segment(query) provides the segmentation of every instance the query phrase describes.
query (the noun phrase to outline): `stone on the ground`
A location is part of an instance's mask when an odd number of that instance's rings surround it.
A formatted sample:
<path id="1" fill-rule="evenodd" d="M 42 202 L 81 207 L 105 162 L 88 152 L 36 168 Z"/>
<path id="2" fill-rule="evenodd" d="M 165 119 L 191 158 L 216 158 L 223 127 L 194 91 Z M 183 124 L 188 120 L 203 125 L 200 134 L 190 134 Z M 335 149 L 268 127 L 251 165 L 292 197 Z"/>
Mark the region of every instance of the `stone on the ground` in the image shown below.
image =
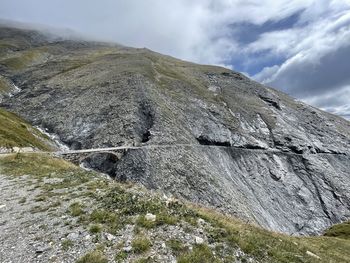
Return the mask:
<path id="1" fill-rule="evenodd" d="M 75 232 L 68 234 L 67 239 L 73 241 L 77 239 L 78 239 L 79 235 L 78 233 L 73 233 Z"/>
<path id="2" fill-rule="evenodd" d="M 306 251 L 306 254 L 310 256 L 315 258 L 320 259 L 320 257 L 310 251 Z"/>
<path id="3" fill-rule="evenodd" d="M 196 235 L 195 239 L 195 243 L 198 244 L 203 244 L 204 243 L 204 239 L 200 237 L 197 237 Z"/>
<path id="4" fill-rule="evenodd" d="M 156 221 L 156 215 L 149 213 L 148 212 L 145 216 L 145 219 L 152 222 Z"/>

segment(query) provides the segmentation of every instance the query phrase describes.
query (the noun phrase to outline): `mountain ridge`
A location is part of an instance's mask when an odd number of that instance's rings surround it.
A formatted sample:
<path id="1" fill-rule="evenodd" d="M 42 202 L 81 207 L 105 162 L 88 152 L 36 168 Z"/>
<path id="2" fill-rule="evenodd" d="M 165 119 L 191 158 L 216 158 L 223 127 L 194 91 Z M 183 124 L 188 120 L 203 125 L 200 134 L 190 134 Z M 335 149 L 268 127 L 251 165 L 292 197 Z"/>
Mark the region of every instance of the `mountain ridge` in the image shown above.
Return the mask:
<path id="1" fill-rule="evenodd" d="M 333 224 L 350 219 L 349 168 L 350 123 L 343 119 L 292 99 L 283 93 L 263 86 L 239 73 L 215 66 L 199 65 L 179 60 L 147 50 L 108 45 L 101 43 L 60 40 L 52 42 L 35 31 L 25 31 L 0 28 L 0 53 L 6 55 L 0 59 L 0 74 L 20 88 L 20 92 L 11 97 L 5 95 L 1 106 L 55 135 L 72 149 L 82 149 L 112 147 L 123 145 L 171 145 L 178 144 L 201 145 L 201 148 L 187 146 L 169 149 L 153 149 L 145 148 L 130 150 L 114 157 L 109 153 L 96 153 L 81 162 L 88 166 L 108 170 L 111 176 L 119 180 L 141 183 L 150 189 L 159 189 L 171 195 L 219 209 L 272 230 L 293 234 L 317 234 Z"/>

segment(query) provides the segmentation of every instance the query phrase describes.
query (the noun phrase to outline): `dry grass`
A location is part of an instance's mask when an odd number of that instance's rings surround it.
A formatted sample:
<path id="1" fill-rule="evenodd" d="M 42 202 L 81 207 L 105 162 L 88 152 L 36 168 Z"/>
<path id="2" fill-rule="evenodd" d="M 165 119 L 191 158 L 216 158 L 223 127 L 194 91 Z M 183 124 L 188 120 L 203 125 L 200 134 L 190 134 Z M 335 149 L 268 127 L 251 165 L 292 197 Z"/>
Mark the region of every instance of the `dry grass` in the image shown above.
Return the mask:
<path id="1" fill-rule="evenodd" d="M 31 147 L 36 148 L 48 151 L 52 149 L 47 143 L 49 139 L 48 137 L 40 133 L 40 132 L 15 114 L 8 112 L 0 108 L 0 147 L 10 148 L 15 146 L 20 147 Z"/>

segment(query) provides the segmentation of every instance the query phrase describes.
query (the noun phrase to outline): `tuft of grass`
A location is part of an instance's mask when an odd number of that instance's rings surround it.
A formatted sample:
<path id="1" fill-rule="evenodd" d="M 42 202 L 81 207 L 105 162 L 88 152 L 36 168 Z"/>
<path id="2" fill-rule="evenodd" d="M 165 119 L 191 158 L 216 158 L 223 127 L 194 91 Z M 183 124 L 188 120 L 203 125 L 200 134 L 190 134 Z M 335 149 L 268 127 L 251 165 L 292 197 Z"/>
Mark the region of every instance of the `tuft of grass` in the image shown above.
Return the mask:
<path id="1" fill-rule="evenodd" d="M 66 239 L 62 241 L 61 244 L 63 250 L 66 251 L 71 247 L 74 245 L 73 241 Z"/>
<path id="2" fill-rule="evenodd" d="M 116 263 L 120 263 L 125 261 L 128 257 L 128 253 L 124 251 L 122 251 L 118 253 L 115 257 L 115 259 Z"/>
<path id="3" fill-rule="evenodd" d="M 145 258 L 140 258 L 134 261 L 134 263 L 150 263 L 154 261 L 149 257 Z"/>
<path id="4" fill-rule="evenodd" d="M 133 239 L 131 246 L 132 244 L 132 248 L 134 252 L 134 253 L 139 254 L 143 253 L 149 250 L 151 246 L 151 244 L 150 240 L 142 236 L 140 236 Z"/>
<path id="5" fill-rule="evenodd" d="M 102 209 L 94 209 L 90 215 L 88 220 L 91 222 L 102 224 L 106 229 L 108 232 L 114 234 L 124 226 L 126 222 L 126 218 L 120 218 L 116 213 L 107 211 L 108 210 Z"/>
<path id="6" fill-rule="evenodd" d="M 186 253 L 181 255 L 177 258 L 177 262 L 180 263 L 219 263 L 222 261 L 217 258 L 214 255 L 211 250 L 207 245 L 203 244 L 199 245 L 194 246 L 192 251 Z"/>
<path id="7" fill-rule="evenodd" d="M 34 200 L 37 202 L 43 202 L 47 200 L 47 197 L 43 195 L 38 195 Z"/>
<path id="8" fill-rule="evenodd" d="M 349 221 L 338 224 L 337 224 L 331 227 L 325 231 L 324 236 L 341 238 L 350 240 L 350 221 Z"/>
<path id="9" fill-rule="evenodd" d="M 71 215 L 75 217 L 82 215 L 84 212 L 82 205 L 78 202 L 74 202 L 76 203 L 72 203 L 69 207 L 68 210 Z"/>
<path id="10" fill-rule="evenodd" d="M 102 252 L 98 250 L 94 250 L 94 251 L 89 252 L 82 257 L 75 262 L 77 263 L 108 263 L 108 259 L 104 256 Z"/>
<path id="11" fill-rule="evenodd" d="M 94 224 L 90 226 L 89 231 L 89 232 L 94 234 L 99 233 L 102 231 L 102 226 L 98 224 Z"/>
<path id="12" fill-rule="evenodd" d="M 184 253 L 188 252 L 188 247 L 185 247 L 181 241 L 176 239 L 171 239 L 166 242 L 167 246 L 171 249 L 173 254 L 177 257 Z"/>
<path id="13" fill-rule="evenodd" d="M 26 203 L 27 200 L 26 197 L 22 197 L 19 201 L 19 202 L 17 203 L 22 204 Z"/>
<path id="14" fill-rule="evenodd" d="M 156 214 L 156 220 L 154 221 L 147 220 L 144 215 L 139 216 L 136 222 L 136 225 L 142 227 L 149 229 L 152 228 L 163 225 L 167 224 L 168 225 L 175 225 L 178 221 L 179 220 L 175 217 L 168 214 L 162 213 L 158 214 Z"/>

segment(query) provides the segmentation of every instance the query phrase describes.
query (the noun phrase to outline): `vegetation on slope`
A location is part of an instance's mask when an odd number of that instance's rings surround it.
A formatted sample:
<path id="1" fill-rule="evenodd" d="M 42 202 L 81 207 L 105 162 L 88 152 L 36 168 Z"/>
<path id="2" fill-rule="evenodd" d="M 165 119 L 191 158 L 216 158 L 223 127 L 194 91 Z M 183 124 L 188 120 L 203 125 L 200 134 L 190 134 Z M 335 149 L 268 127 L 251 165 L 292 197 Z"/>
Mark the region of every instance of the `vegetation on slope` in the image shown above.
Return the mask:
<path id="1" fill-rule="evenodd" d="M 167 245 L 179 262 L 231 262 L 237 258 L 242 261 L 252 259 L 262 262 L 349 262 L 350 256 L 350 240 L 330 236 L 343 236 L 343 231 L 337 231 L 338 225 L 325 232 L 327 236 L 313 237 L 295 237 L 271 232 L 224 215 L 212 210 L 175 200 L 167 200 L 142 188 L 128 184 L 122 184 L 101 178 L 98 174 L 85 171 L 63 160 L 50 157 L 44 154 L 19 154 L 0 158 L 0 174 L 16 176 L 28 175 L 44 183 L 37 185 L 43 191 L 36 200 L 48 200 L 52 203 L 57 198 L 62 201 L 62 190 L 67 189 L 71 195 L 67 199 L 71 200 L 73 196 L 78 196 L 88 198 L 90 204 L 76 202 L 71 204 L 67 210 L 70 216 L 77 219 L 71 227 L 83 226 L 88 229 L 99 227 L 98 231 L 89 232 L 96 238 L 96 248 L 80 258 L 77 262 L 91 262 L 90 259 L 99 258 L 105 263 L 105 257 L 102 253 L 109 247 L 116 253 L 116 260 L 130 259 L 145 262 L 150 262 L 147 258 L 156 241 L 153 233 L 165 226 L 175 226 L 179 229 L 185 229 L 188 234 L 201 229 L 205 235 L 204 244 L 193 244 L 192 250 L 188 245 L 165 235 L 161 237 Z M 108 241 L 101 244 L 106 248 L 100 249 L 102 233 L 110 233 L 117 236 L 122 233 L 127 225 L 134 225 L 134 239 L 132 243 L 135 247 L 129 252 L 124 252 L 120 246 L 116 248 Z M 156 215 L 156 220 L 150 222 L 145 219 L 147 212 Z M 42 206 L 36 212 L 50 211 L 52 205 Z M 68 251 L 71 246 L 64 246 Z M 239 256 L 236 251 L 242 251 Z M 47 179 L 53 180 L 48 184 Z"/>
<path id="2" fill-rule="evenodd" d="M 9 93 L 11 90 L 11 89 L 8 82 L 1 76 L 0 77 L 0 95 Z"/>
<path id="3" fill-rule="evenodd" d="M 330 237 L 336 237 L 350 240 L 350 221 L 335 225 L 325 231 L 324 235 Z"/>
<path id="4" fill-rule="evenodd" d="M 0 60 L 0 64 L 1 64 L 12 70 L 21 70 L 39 61 L 46 56 L 45 53 L 45 49 L 41 49 L 40 48 L 36 49 L 31 49 L 23 51 L 17 52 L 16 52 L 14 56 L 11 56 L 4 59 Z"/>
<path id="5" fill-rule="evenodd" d="M 51 148 L 48 144 L 49 138 L 38 131 L 25 121 L 19 117 L 12 113 L 6 111 L 0 108 L 0 147 L 8 148 L 17 147 L 31 147 L 43 150 L 50 150 Z"/>

